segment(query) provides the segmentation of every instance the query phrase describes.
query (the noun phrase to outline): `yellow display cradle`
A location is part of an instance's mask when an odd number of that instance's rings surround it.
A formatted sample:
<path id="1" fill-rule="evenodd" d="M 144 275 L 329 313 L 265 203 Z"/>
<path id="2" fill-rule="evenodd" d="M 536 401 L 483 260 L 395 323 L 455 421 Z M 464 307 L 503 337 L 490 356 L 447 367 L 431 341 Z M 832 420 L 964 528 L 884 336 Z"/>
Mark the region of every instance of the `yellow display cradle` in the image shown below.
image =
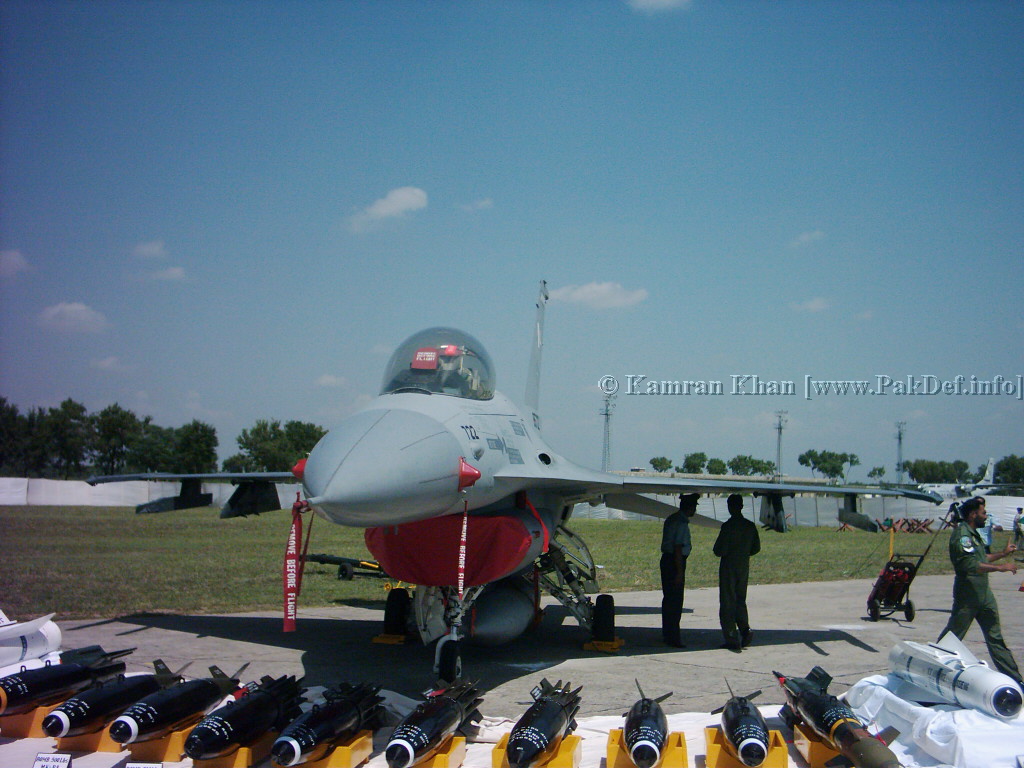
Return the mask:
<path id="1" fill-rule="evenodd" d="M 584 650 L 606 653 L 617 653 L 624 646 L 625 642 L 622 638 L 617 638 L 611 641 L 605 641 L 595 640 L 587 641 L 583 646 Z"/>
<path id="2" fill-rule="evenodd" d="M 329 754 L 319 760 L 303 763 L 308 768 L 355 768 L 368 760 L 373 751 L 372 731 L 364 730 L 347 740 L 340 740 Z"/>
<path id="3" fill-rule="evenodd" d="M 662 768 L 685 768 L 688 764 L 688 754 L 684 734 L 675 731 L 670 733 L 657 767 Z M 624 740 L 623 729 L 612 729 L 609 733 L 606 754 L 606 768 L 635 768 Z"/>
<path id="4" fill-rule="evenodd" d="M 131 743 L 127 747 L 131 754 L 133 760 L 140 762 L 176 762 L 181 760 L 184 753 L 184 742 L 195 726 L 196 721 L 183 729 L 173 731 L 161 738 L 147 741 Z"/>
<path id="5" fill-rule="evenodd" d="M 0 715 L 0 735 L 10 738 L 48 738 L 42 728 L 43 719 L 62 702 L 47 706 L 41 706 L 24 713 L 9 715 Z"/>
<path id="6" fill-rule="evenodd" d="M 442 748 L 429 759 L 419 764 L 425 768 L 459 768 L 464 760 L 467 750 L 465 737 L 459 736 L 452 736 Z"/>
<path id="7" fill-rule="evenodd" d="M 795 723 L 793 727 L 794 745 L 807 762 L 810 768 L 824 768 L 825 764 L 839 756 L 839 753 L 827 744 L 815 733 L 802 723 Z"/>
<path id="8" fill-rule="evenodd" d="M 706 751 L 705 763 L 707 768 L 745 768 L 744 764 L 740 761 L 728 750 L 723 732 L 718 726 L 704 728 Z M 788 768 L 789 764 L 788 750 L 782 734 L 777 730 L 770 730 L 767 754 L 761 768 Z"/>
<path id="9" fill-rule="evenodd" d="M 233 753 L 219 757 L 193 760 L 193 767 L 198 768 L 249 768 L 269 756 L 271 747 L 279 734 L 275 732 L 267 732 L 252 745 L 240 747 Z"/>
<path id="10" fill-rule="evenodd" d="M 398 645 L 405 644 L 407 638 L 406 635 L 392 634 L 381 634 L 372 638 L 371 642 L 379 644 Z"/>
<path id="11" fill-rule="evenodd" d="M 105 727 L 93 733 L 56 738 L 56 748 L 58 752 L 79 752 L 92 753 L 96 752 L 115 753 L 125 750 L 125 746 L 109 737 L 109 728 Z"/>
<path id="12" fill-rule="evenodd" d="M 570 734 L 562 739 L 555 752 L 546 762 L 538 764 L 535 768 L 579 768 L 582 755 L 582 738 L 576 735 Z M 510 734 L 505 733 L 492 750 L 492 768 L 510 768 L 507 756 L 507 746 Z"/>

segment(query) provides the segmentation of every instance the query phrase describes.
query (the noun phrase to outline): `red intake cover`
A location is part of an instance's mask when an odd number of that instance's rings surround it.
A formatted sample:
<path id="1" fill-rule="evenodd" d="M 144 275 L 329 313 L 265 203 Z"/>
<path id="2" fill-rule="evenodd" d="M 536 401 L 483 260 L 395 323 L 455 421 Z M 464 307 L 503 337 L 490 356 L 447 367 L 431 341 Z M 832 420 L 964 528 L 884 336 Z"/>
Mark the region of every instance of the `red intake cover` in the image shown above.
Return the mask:
<path id="1" fill-rule="evenodd" d="M 458 563 L 463 515 L 454 514 L 395 526 L 370 528 L 365 531 L 365 541 L 368 548 L 387 574 L 395 579 L 423 586 L 455 586 L 458 582 Z M 520 520 L 510 516 L 470 516 L 468 520 L 465 586 L 475 586 L 490 583 L 519 570 L 533 543 L 533 536 Z"/>

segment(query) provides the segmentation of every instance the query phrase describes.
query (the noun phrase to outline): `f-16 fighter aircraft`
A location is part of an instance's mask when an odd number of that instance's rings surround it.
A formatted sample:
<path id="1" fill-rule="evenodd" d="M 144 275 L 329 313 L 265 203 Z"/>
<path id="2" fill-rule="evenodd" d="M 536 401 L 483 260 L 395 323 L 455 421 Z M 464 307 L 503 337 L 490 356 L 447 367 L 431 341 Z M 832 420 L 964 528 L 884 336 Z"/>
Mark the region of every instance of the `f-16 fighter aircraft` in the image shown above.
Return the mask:
<path id="1" fill-rule="evenodd" d="M 913 491 L 885 491 L 847 487 L 672 478 L 638 478 L 593 471 L 577 465 L 554 452 L 540 432 L 539 386 L 546 284 L 541 282 L 524 413 L 496 388 L 495 368 L 484 346 L 470 334 L 449 327 L 434 327 L 412 335 L 398 346 L 387 365 L 379 397 L 329 431 L 293 472 L 302 484 L 307 503 L 318 515 L 340 525 L 364 527 L 368 549 L 392 578 L 417 585 L 412 601 L 417 629 L 425 644 L 438 639 L 436 673 L 450 682 L 459 672 L 458 641 L 465 636 L 485 644 L 499 644 L 519 636 L 536 616 L 538 584 L 559 600 L 586 629 L 614 625 L 611 617 L 601 615 L 614 604 L 609 600 L 590 601 L 597 589 L 595 565 L 585 543 L 566 527 L 575 503 L 604 501 L 608 506 L 665 518 L 676 508 L 640 494 L 694 492 L 761 494 L 763 524 L 785 531 L 781 498 L 799 493 L 907 495 L 935 501 L 931 495 Z M 144 475 L 93 478 L 90 482 L 132 479 L 183 479 L 183 494 L 164 506 L 198 506 L 186 498 L 185 482 L 196 497 L 200 480 L 231 480 L 242 483 L 222 512 L 225 517 L 280 508 L 271 482 L 288 478 L 284 473 L 186 476 Z M 407 605 L 393 590 L 384 624 L 401 625 Z M 717 526 L 717 521 L 697 517 L 693 522 Z"/>

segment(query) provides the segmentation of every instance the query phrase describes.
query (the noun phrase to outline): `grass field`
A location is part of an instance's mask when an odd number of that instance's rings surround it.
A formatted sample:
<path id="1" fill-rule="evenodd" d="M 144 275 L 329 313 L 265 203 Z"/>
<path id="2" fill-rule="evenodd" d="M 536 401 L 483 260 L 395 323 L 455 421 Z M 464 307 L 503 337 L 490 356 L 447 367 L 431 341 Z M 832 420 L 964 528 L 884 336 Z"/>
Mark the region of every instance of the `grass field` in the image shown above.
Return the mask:
<path id="1" fill-rule="evenodd" d="M 281 563 L 291 515 L 283 510 L 251 518 L 220 520 L 213 508 L 140 516 L 127 508 L 0 506 L 0 606 L 11 618 L 26 619 L 54 611 L 63 619 L 108 617 L 136 612 L 208 613 L 280 608 L 281 604 Z M 784 534 L 761 531 L 762 553 L 752 560 L 751 580 L 754 584 L 874 578 L 888 557 L 888 535 L 803 527 Z M 618 521 L 579 519 L 569 526 L 586 540 L 600 569 L 601 590 L 610 592 L 659 589 L 658 565 L 661 525 L 659 521 Z M 384 604 L 384 580 L 373 578 L 338 581 L 335 566 L 310 565 L 306 568 L 300 606 Z M 315 520 L 309 552 L 368 558 L 361 531 Z M 688 561 L 687 586 L 693 589 L 717 584 L 717 561 L 712 552 L 715 530 L 693 527 L 693 553 Z M 941 533 L 921 569 L 922 574 L 952 573 L 947 554 L 948 535 Z M 896 551 L 920 555 L 932 539 L 928 535 L 903 533 L 896 536 Z M 1004 547 L 1006 534 L 997 532 L 994 547 Z"/>

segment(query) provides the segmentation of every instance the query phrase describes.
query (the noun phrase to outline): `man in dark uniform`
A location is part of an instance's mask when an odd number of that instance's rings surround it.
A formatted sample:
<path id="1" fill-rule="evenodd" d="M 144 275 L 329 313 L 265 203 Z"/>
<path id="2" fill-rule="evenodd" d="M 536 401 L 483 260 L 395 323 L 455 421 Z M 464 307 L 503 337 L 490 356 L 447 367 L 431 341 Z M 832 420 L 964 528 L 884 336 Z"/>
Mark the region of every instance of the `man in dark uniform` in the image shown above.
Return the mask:
<path id="1" fill-rule="evenodd" d="M 684 594 L 686 562 L 691 550 L 691 539 L 689 527 L 689 521 L 696 513 L 699 494 L 681 494 L 679 509 L 665 520 L 661 546 L 660 571 L 663 595 L 662 606 L 662 629 L 663 641 L 668 645 L 674 647 L 686 647 L 681 641 L 679 626 L 682 612 Z"/>
<path id="2" fill-rule="evenodd" d="M 743 499 L 739 494 L 731 494 L 726 502 L 731 517 L 724 522 L 714 545 L 714 554 L 720 558 L 719 574 L 720 624 L 726 641 L 722 647 L 738 652 L 752 643 L 752 633 L 749 623 L 746 599 L 750 557 L 761 551 L 757 525 L 742 516 Z"/>
<path id="3" fill-rule="evenodd" d="M 1014 562 L 996 565 L 994 561 L 1007 557 L 1017 549 L 1011 542 L 1001 553 L 987 554 L 979 531 L 988 522 L 984 497 L 974 497 L 963 503 L 960 509 L 961 521 L 950 536 L 949 555 L 955 571 L 952 612 L 949 621 L 940 636 L 951 630 L 961 641 L 976 618 L 983 633 L 991 659 L 998 670 L 1020 682 L 1021 676 L 1015 661 L 1002 637 L 997 604 L 988 582 L 988 573 L 1008 571 L 1015 574 L 1018 568 Z"/>

